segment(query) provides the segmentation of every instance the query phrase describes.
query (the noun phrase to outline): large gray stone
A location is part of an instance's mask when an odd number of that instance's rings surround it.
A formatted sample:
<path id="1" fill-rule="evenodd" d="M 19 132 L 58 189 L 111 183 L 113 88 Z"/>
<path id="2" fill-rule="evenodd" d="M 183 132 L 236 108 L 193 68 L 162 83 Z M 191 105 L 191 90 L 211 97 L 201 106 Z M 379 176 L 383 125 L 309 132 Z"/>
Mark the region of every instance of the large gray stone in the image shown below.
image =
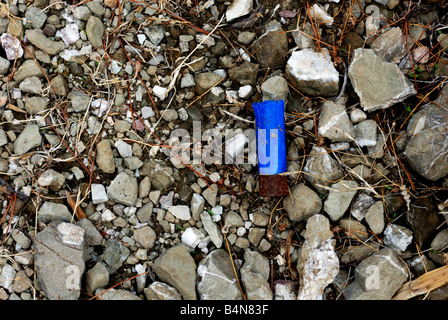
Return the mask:
<path id="1" fill-rule="evenodd" d="M 37 220 L 44 223 L 49 223 L 53 221 L 58 220 L 69 222 L 72 220 L 72 215 L 68 209 L 65 205 L 47 201 L 41 207 L 38 212 Z"/>
<path id="2" fill-rule="evenodd" d="M 26 153 L 32 149 L 41 145 L 42 139 L 39 130 L 39 126 L 34 124 L 28 124 L 21 133 L 14 143 L 14 153 L 17 155 L 21 155 Z"/>
<path id="3" fill-rule="evenodd" d="M 378 55 L 382 57 L 387 61 L 395 63 L 399 63 L 402 58 L 408 53 L 408 45 L 414 43 L 412 39 L 403 33 L 400 27 L 394 27 L 379 35 L 371 44 L 371 49 Z"/>
<path id="4" fill-rule="evenodd" d="M 317 191 L 321 194 L 327 194 L 328 190 L 324 187 L 329 187 L 330 185 L 335 183 L 345 175 L 342 170 L 338 164 L 331 156 L 327 150 L 322 147 L 316 146 L 312 147 L 311 153 L 308 157 L 307 161 L 304 167 L 305 179 L 311 183 Z"/>
<path id="5" fill-rule="evenodd" d="M 334 102 L 330 100 L 324 101 L 321 112 L 319 116 L 318 129 L 318 133 L 322 136 L 331 140 L 332 141 L 345 141 L 349 142 L 353 141 L 355 135 L 355 131 L 348 115 L 345 108 L 346 98 Z"/>
<path id="6" fill-rule="evenodd" d="M 48 38 L 42 33 L 36 30 L 26 30 L 25 34 L 28 40 L 35 46 L 50 55 L 55 55 L 66 48 L 66 45 L 61 41 L 53 41 Z"/>
<path id="7" fill-rule="evenodd" d="M 161 161 L 151 159 L 146 161 L 140 169 L 140 174 L 144 176 L 148 176 L 151 182 L 151 186 L 158 190 L 162 191 L 167 188 L 171 186 L 174 182 L 174 172 L 172 167 L 166 165 Z"/>
<path id="8" fill-rule="evenodd" d="M 108 190 L 108 197 L 116 202 L 129 206 L 133 206 L 137 200 L 138 192 L 138 184 L 135 178 L 130 176 L 124 172 L 120 172 L 115 178 L 112 182 Z"/>
<path id="9" fill-rule="evenodd" d="M 162 255 L 157 258 L 154 263 L 154 270 L 156 274 L 162 281 L 167 283 L 177 289 L 182 296 L 184 300 L 197 300 L 196 291 L 196 265 L 187 248 L 183 243 L 172 247 L 163 252 Z"/>
<path id="10" fill-rule="evenodd" d="M 85 30 L 87 37 L 93 48 L 98 48 L 103 46 L 104 25 L 103 24 L 101 20 L 101 19 L 92 15 L 88 18 Z"/>
<path id="11" fill-rule="evenodd" d="M 289 195 L 284 198 L 283 203 L 284 207 L 287 212 L 288 216 L 290 220 L 296 222 L 306 220 L 313 215 L 320 212 L 322 207 L 322 203 L 321 199 L 317 193 L 302 183 L 293 187 Z"/>
<path id="12" fill-rule="evenodd" d="M 440 96 L 436 101 L 438 105 L 431 103 L 427 104 L 410 119 L 407 129 L 407 142 L 405 150 L 405 155 L 408 162 L 417 173 L 429 180 L 435 181 L 447 175 L 448 171 L 448 109 L 440 106 L 447 106 L 448 102 L 443 101 L 443 96 L 448 97 L 448 86 L 445 86 Z"/>
<path id="13" fill-rule="evenodd" d="M 197 288 L 199 296 L 201 300 L 237 300 L 242 297 L 228 253 L 223 249 L 218 249 L 209 253 L 199 264 L 197 269 L 198 283 Z"/>
<path id="14" fill-rule="evenodd" d="M 282 100 L 286 101 L 288 97 L 289 91 L 289 87 L 287 81 L 281 76 L 273 76 L 262 83 L 261 89 L 263 101 L 268 100 Z"/>
<path id="15" fill-rule="evenodd" d="M 354 181 L 342 180 L 337 183 L 332 185 L 329 193 L 324 203 L 324 211 L 327 213 L 331 220 L 335 221 L 342 217 L 349 207 L 353 199 L 357 192 L 357 188 L 360 186 Z"/>
<path id="16" fill-rule="evenodd" d="M 383 58 L 375 54 L 373 50 L 358 48 L 355 52 L 354 56 L 348 68 L 348 74 L 354 89 L 360 99 L 361 105 L 364 111 L 372 111 L 387 108 L 397 103 L 402 101 L 411 96 L 417 93 L 410 81 L 405 77 L 396 64 L 387 61 Z"/>
<path id="17" fill-rule="evenodd" d="M 50 300 L 78 300 L 81 290 L 81 279 L 85 270 L 84 257 L 84 229 L 73 224 L 62 222 L 60 223 L 52 223 L 34 237 L 34 255 L 37 277 L 45 295 Z"/>
<path id="18" fill-rule="evenodd" d="M 282 28 L 281 24 L 277 21 L 273 20 L 266 24 L 263 30 L 263 34 L 255 41 L 251 47 L 252 52 L 256 57 L 262 67 L 276 67 L 284 64 L 285 60 L 285 56 L 287 53 L 289 48 L 287 35 Z"/>
<path id="19" fill-rule="evenodd" d="M 347 300 L 390 300 L 396 292 L 406 280 L 408 276 L 405 266 L 390 248 L 385 248 L 363 260 L 355 269 L 355 281 L 351 283 L 344 289 L 343 294 Z"/>
<path id="20" fill-rule="evenodd" d="M 255 251 L 247 250 L 244 254 L 244 263 L 240 271 L 241 273 L 241 281 L 246 293 L 247 300 L 271 300 L 274 298 L 268 282 L 270 271 L 269 260 L 260 253 Z"/>
<path id="21" fill-rule="evenodd" d="M 16 82 L 20 82 L 26 78 L 34 76 L 39 77 L 39 78 L 44 77 L 44 71 L 46 74 L 46 69 L 44 68 L 40 69 L 42 68 L 32 59 L 27 59 L 29 60 L 25 60 L 19 68 L 14 74 L 13 78 Z"/>

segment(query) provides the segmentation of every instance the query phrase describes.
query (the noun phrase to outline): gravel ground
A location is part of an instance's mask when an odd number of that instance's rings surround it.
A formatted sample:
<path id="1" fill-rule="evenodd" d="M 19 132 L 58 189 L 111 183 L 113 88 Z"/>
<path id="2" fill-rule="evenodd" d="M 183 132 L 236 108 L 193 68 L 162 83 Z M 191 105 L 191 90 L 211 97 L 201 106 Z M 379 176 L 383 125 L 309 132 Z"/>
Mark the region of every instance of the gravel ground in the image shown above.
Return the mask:
<path id="1" fill-rule="evenodd" d="M 448 6 L 442 1 L 358 0 L 283 0 L 184 1 L 132 0 L 5 0 L 0 3 L 0 300 L 194 300 L 333 300 L 448 299 L 448 286 L 443 275 L 447 259 L 448 113 Z M 288 193 L 281 197 L 262 197 L 259 193 L 259 169 L 256 153 L 254 102 L 284 100 Z M 435 285 L 411 294 L 405 285 L 431 276 Z"/>

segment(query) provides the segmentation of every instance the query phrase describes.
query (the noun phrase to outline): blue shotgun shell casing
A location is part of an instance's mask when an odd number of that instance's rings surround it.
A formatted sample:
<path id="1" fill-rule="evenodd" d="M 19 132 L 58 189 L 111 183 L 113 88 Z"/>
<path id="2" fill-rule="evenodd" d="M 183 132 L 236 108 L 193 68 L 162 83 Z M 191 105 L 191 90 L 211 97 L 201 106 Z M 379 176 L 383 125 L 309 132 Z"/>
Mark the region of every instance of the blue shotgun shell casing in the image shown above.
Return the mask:
<path id="1" fill-rule="evenodd" d="M 259 187 L 260 195 L 265 196 L 279 196 L 287 194 L 288 190 L 287 185 L 287 177 L 279 174 L 287 171 L 286 147 L 285 126 L 284 116 L 285 108 L 285 104 L 284 100 L 279 100 L 275 101 L 267 100 L 262 102 L 253 104 L 256 126 L 257 151 L 259 176 Z"/>

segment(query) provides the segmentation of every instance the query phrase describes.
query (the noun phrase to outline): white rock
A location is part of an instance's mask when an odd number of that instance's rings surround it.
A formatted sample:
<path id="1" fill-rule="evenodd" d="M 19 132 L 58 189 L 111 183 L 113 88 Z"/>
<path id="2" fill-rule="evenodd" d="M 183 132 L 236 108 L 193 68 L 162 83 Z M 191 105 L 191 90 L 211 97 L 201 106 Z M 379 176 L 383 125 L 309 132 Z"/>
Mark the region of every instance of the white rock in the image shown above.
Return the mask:
<path id="1" fill-rule="evenodd" d="M 107 209 L 102 212 L 101 217 L 102 221 L 106 222 L 110 222 L 116 218 L 115 214 L 109 209 Z"/>
<path id="2" fill-rule="evenodd" d="M 247 142 L 248 143 L 249 142 L 247 136 L 241 133 L 240 133 L 229 139 L 228 142 L 226 139 L 226 144 L 225 149 L 226 153 L 228 153 L 230 157 L 234 159 L 236 156 L 241 154 Z M 244 159 L 239 159 L 240 161 L 244 161 Z"/>
<path id="3" fill-rule="evenodd" d="M 241 87 L 240 87 L 238 91 L 238 96 L 243 99 L 247 99 L 248 98 L 252 95 L 253 91 L 253 89 L 251 85 L 246 85 Z"/>
<path id="4" fill-rule="evenodd" d="M 22 57 L 23 53 L 23 49 L 22 49 L 20 41 L 15 37 L 7 33 L 3 33 L 0 38 L 0 41 L 3 49 L 5 50 L 6 54 L 6 58 L 9 60 L 14 60 L 18 58 Z"/>
<path id="5" fill-rule="evenodd" d="M 94 110 L 93 113 L 99 117 L 102 117 L 104 113 L 108 110 L 109 106 L 109 101 L 108 101 L 104 99 L 100 98 L 91 102 L 91 106 Z"/>
<path id="6" fill-rule="evenodd" d="M 153 88 L 153 93 L 161 100 L 165 100 L 168 89 L 157 85 L 156 84 Z"/>
<path id="7" fill-rule="evenodd" d="M 121 67 L 119 62 L 115 60 L 112 60 L 111 64 L 110 65 L 109 69 L 113 74 L 117 74 L 121 71 L 122 67 Z"/>
<path id="8" fill-rule="evenodd" d="M 412 233 L 409 229 L 399 225 L 389 224 L 384 231 L 384 236 L 383 240 L 384 244 L 393 250 L 399 252 L 405 251 L 408 246 L 412 241 L 413 238 Z"/>
<path id="9" fill-rule="evenodd" d="M 74 57 L 78 57 L 84 55 L 90 55 L 92 52 L 92 45 L 82 47 L 80 50 L 72 49 L 66 49 L 64 50 L 60 53 L 59 54 L 60 57 L 69 62 L 73 60 L 71 59 Z"/>
<path id="10" fill-rule="evenodd" d="M 131 145 L 127 143 L 122 140 L 117 140 L 115 143 L 115 147 L 116 147 L 119 153 L 123 158 L 132 157 L 133 154 Z"/>
<path id="11" fill-rule="evenodd" d="M 176 217 L 182 220 L 189 220 L 191 217 L 190 209 L 188 206 L 184 205 L 176 205 L 178 206 L 173 206 L 168 209 L 168 211 Z"/>
<path id="12" fill-rule="evenodd" d="M 8 290 L 11 286 L 12 285 L 15 278 L 16 272 L 12 266 L 8 264 L 5 264 L 2 269 L 2 270 L 0 274 L 0 286 L 3 287 Z"/>
<path id="13" fill-rule="evenodd" d="M 191 227 L 186 229 L 184 233 L 182 234 L 181 239 L 182 243 L 194 249 L 194 248 L 199 247 L 197 248 L 202 248 L 206 247 L 209 242 L 209 237 L 204 235 L 201 231 L 194 227 Z"/>
<path id="14" fill-rule="evenodd" d="M 233 0 L 232 4 L 227 8 L 226 13 L 226 22 L 230 22 L 251 12 L 253 8 L 253 0 Z"/>
<path id="15" fill-rule="evenodd" d="M 152 108 L 146 106 L 141 109 L 142 115 L 143 118 L 146 119 L 150 117 L 155 116 L 155 114 Z"/>
<path id="16" fill-rule="evenodd" d="M 137 38 L 140 44 L 143 45 L 143 43 L 144 43 L 146 39 L 146 35 L 142 34 L 137 34 Z"/>
<path id="17" fill-rule="evenodd" d="M 75 43 L 80 37 L 78 25 L 74 23 L 70 24 L 67 24 L 64 28 L 57 32 L 56 31 L 56 36 L 60 36 L 66 45 L 69 45 Z"/>
<path id="18" fill-rule="evenodd" d="M 367 119 L 367 116 L 365 112 L 358 108 L 355 108 L 350 114 L 350 119 L 353 124 L 356 124 Z"/>
<path id="19" fill-rule="evenodd" d="M 287 63 L 290 68 L 290 72 L 296 79 L 304 81 L 317 80 L 324 82 L 339 82 L 339 75 L 332 62 L 328 52 L 316 52 L 311 49 L 303 49 L 292 53 Z"/>
<path id="20" fill-rule="evenodd" d="M 68 244 L 78 246 L 82 246 L 84 242 L 84 240 L 85 230 L 81 227 L 71 223 L 63 222 L 59 224 L 58 223 L 57 230 L 62 240 L 62 242 Z"/>
<path id="21" fill-rule="evenodd" d="M 319 22 L 323 23 L 328 26 L 331 26 L 333 22 L 333 18 L 328 14 L 322 6 L 316 3 L 310 9 L 311 15 L 315 20 L 316 18 Z"/>
<path id="22" fill-rule="evenodd" d="M 92 183 L 91 186 L 91 190 L 92 200 L 93 204 L 97 204 L 101 203 L 106 202 L 108 201 L 108 197 L 104 186 L 101 184 L 96 184 Z"/>
<path id="23" fill-rule="evenodd" d="M 147 278 L 146 267 L 140 263 L 135 265 L 135 270 L 137 274 L 139 274 L 141 275 L 136 278 L 137 288 L 137 292 L 141 292 L 144 290 Z"/>

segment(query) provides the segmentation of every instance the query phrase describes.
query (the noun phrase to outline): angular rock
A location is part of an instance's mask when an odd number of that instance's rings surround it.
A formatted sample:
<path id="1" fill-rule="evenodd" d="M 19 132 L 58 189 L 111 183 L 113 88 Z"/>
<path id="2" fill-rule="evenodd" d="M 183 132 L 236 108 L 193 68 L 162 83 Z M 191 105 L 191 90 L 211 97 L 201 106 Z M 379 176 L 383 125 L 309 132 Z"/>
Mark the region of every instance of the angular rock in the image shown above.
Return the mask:
<path id="1" fill-rule="evenodd" d="M 322 207 L 322 203 L 321 199 L 317 193 L 309 188 L 305 184 L 301 183 L 301 184 L 294 186 L 291 190 L 290 195 L 286 196 L 283 201 L 284 208 L 287 212 L 289 219 L 294 222 L 302 221 L 307 219 L 315 214 L 319 213 Z"/>
<path id="2" fill-rule="evenodd" d="M 23 92 L 28 93 L 34 94 L 38 94 L 40 95 L 42 91 L 42 83 L 39 78 L 38 78 L 34 76 L 25 79 L 20 83 L 19 87 Z"/>
<path id="3" fill-rule="evenodd" d="M 87 94 L 80 90 L 75 89 L 68 94 L 68 98 L 75 112 L 82 112 L 86 111 L 90 104 L 90 95 Z"/>
<path id="4" fill-rule="evenodd" d="M 114 158 L 111 146 L 109 140 L 102 140 L 97 144 L 96 157 L 96 164 L 98 165 L 99 169 L 106 173 L 114 173 L 115 171 L 115 165 Z"/>
<path id="5" fill-rule="evenodd" d="M 300 284 L 297 300 L 322 300 L 324 289 L 333 282 L 339 271 L 339 260 L 334 249 L 335 242 L 330 226 L 329 220 L 324 216 L 320 214 L 316 214 L 309 218 L 306 226 L 305 241 L 302 247 L 297 265 L 300 276 L 299 282 Z"/>
<path id="6" fill-rule="evenodd" d="M 14 153 L 17 155 L 21 155 L 26 153 L 32 149 L 41 145 L 42 141 L 42 138 L 39 131 L 39 126 L 34 124 L 28 124 L 23 130 L 15 141 L 14 144 Z"/>
<path id="7" fill-rule="evenodd" d="M 331 184 L 331 189 L 325 201 L 323 206 L 324 210 L 328 215 L 332 221 L 336 221 L 342 217 L 349 207 L 353 199 L 357 192 L 357 188 L 360 186 L 354 181 L 342 180 L 337 183 L 332 185 Z"/>
<path id="8" fill-rule="evenodd" d="M 98 246 L 102 244 L 103 237 L 102 237 L 101 233 L 100 233 L 89 219 L 84 218 L 78 221 L 77 220 L 77 225 L 83 228 L 85 232 L 84 239 L 85 237 L 85 245 L 88 246 Z"/>
<path id="9" fill-rule="evenodd" d="M 95 296 L 98 296 L 99 299 L 104 300 L 119 300 L 117 301 L 129 300 L 133 301 L 134 300 L 141 300 L 139 297 L 128 290 L 110 288 L 106 291 L 102 289 L 97 289 L 95 292 Z"/>
<path id="10" fill-rule="evenodd" d="M 371 43 L 370 47 L 377 55 L 382 57 L 386 60 L 393 63 L 399 63 L 402 58 L 408 53 L 408 46 L 414 41 L 409 37 L 405 36 L 400 27 L 394 27 L 381 34 Z"/>
<path id="11" fill-rule="evenodd" d="M 13 284 L 17 273 L 14 269 L 10 264 L 6 264 L 2 267 L 0 275 L 0 286 L 8 290 L 12 287 Z"/>
<path id="12" fill-rule="evenodd" d="M 164 163 L 160 161 L 151 159 L 151 160 L 146 161 L 140 169 L 140 174 L 144 176 L 148 176 L 151 182 L 151 185 L 156 189 L 162 191 L 167 188 L 171 186 L 174 182 L 173 173 L 174 175 L 173 168 L 170 166 L 164 165 Z"/>
<path id="13" fill-rule="evenodd" d="M 244 254 L 244 263 L 240 271 L 241 275 L 241 281 L 246 293 L 247 300 L 273 300 L 273 295 L 268 282 L 270 271 L 269 260 L 260 253 L 255 251 L 247 250 Z"/>
<path id="14" fill-rule="evenodd" d="M 2 57 L 0 57 L 0 75 L 4 75 L 8 72 L 10 65 L 10 61 Z"/>
<path id="15" fill-rule="evenodd" d="M 311 49 L 305 49 L 293 52 L 287 62 L 285 72 L 285 76 L 295 88 L 308 95 L 315 96 L 329 97 L 337 95 L 339 90 L 339 75 L 332 62 L 328 52 L 316 52 Z"/>
<path id="16" fill-rule="evenodd" d="M 365 216 L 368 211 L 368 210 L 375 202 L 375 200 L 370 196 L 365 193 L 360 193 L 356 199 L 355 200 L 351 208 L 351 215 L 359 221 L 361 221 Z"/>
<path id="17" fill-rule="evenodd" d="M 88 18 L 85 30 L 87 37 L 93 48 L 98 48 L 103 46 L 104 24 L 103 26 L 102 20 L 92 15 Z"/>
<path id="18" fill-rule="evenodd" d="M 205 199 L 200 195 L 196 193 L 195 192 L 192 196 L 191 203 L 191 207 L 190 207 L 192 216 L 197 222 L 199 219 L 200 215 L 204 209 L 205 203 Z"/>
<path id="19" fill-rule="evenodd" d="M 281 76 L 274 76 L 264 81 L 261 87 L 262 97 L 263 97 L 263 101 L 268 100 L 272 100 L 274 101 L 278 100 L 282 100 L 286 101 L 288 97 L 289 91 L 289 87 L 287 81 Z"/>
<path id="20" fill-rule="evenodd" d="M 327 150 L 321 147 L 317 146 L 313 146 L 304 168 L 305 175 L 305 179 L 310 182 L 319 193 L 324 195 L 328 193 L 328 190 L 323 187 L 327 187 L 341 179 L 344 175 L 340 167 L 337 163 L 329 154 Z"/>
<path id="21" fill-rule="evenodd" d="M 239 84 L 243 86 L 246 85 L 252 85 L 256 84 L 259 67 L 259 65 L 257 64 L 245 61 L 240 65 L 229 69 L 228 74 L 231 79 Z"/>
<path id="22" fill-rule="evenodd" d="M 218 192 L 218 186 L 215 184 L 213 184 L 205 190 L 204 191 L 202 194 L 202 195 L 207 202 L 213 207 L 217 206 L 216 205 L 216 201 Z"/>
<path id="23" fill-rule="evenodd" d="M 364 241 L 369 237 L 369 234 L 366 227 L 361 223 L 358 221 L 354 220 L 350 218 L 345 218 L 347 219 L 341 219 L 340 222 L 340 226 L 344 229 L 346 234 L 351 238 L 355 240 L 359 240 Z"/>
<path id="24" fill-rule="evenodd" d="M 90 269 L 86 272 L 86 276 L 85 280 L 86 284 L 86 289 L 88 293 L 93 294 L 98 289 L 103 288 L 105 289 L 109 282 L 109 273 L 106 268 L 102 262 L 97 262 L 94 267 Z"/>
<path id="25" fill-rule="evenodd" d="M 103 253 L 100 257 L 100 260 L 105 266 L 110 275 L 114 274 L 123 264 L 130 252 L 128 248 L 121 242 L 114 238 L 106 239 L 105 248 Z"/>
<path id="26" fill-rule="evenodd" d="M 389 224 L 384 231 L 383 243 L 387 246 L 393 250 L 397 252 L 401 252 L 405 251 L 408 246 L 412 241 L 413 237 L 412 235 L 412 231 L 400 225 L 393 224 Z"/>
<path id="27" fill-rule="evenodd" d="M 224 217 L 224 225 L 228 227 L 243 227 L 244 225 L 244 221 L 241 216 L 237 213 L 233 211 L 230 211 L 226 213 Z"/>
<path id="28" fill-rule="evenodd" d="M 50 169 L 46 171 L 39 177 L 37 182 L 38 182 L 40 186 L 46 187 L 50 187 L 51 190 L 56 191 L 60 190 L 65 181 L 65 176 L 52 169 Z"/>
<path id="29" fill-rule="evenodd" d="M 328 100 L 323 103 L 321 112 L 319 116 L 318 129 L 318 133 L 322 136 L 331 140 L 332 141 L 345 141 L 349 142 L 353 141 L 355 135 L 355 131 L 347 113 L 345 105 L 347 99 L 341 99 L 336 102 Z"/>
<path id="30" fill-rule="evenodd" d="M 182 235 L 181 239 L 182 243 L 193 249 L 197 248 L 201 249 L 205 248 L 208 244 L 210 240 L 210 237 L 205 235 L 205 234 L 198 229 L 194 227 L 190 227 L 185 230 Z"/>
<path id="31" fill-rule="evenodd" d="M 51 88 L 52 86 L 52 90 L 51 92 L 58 96 L 66 97 L 69 93 L 69 89 L 67 83 L 62 75 L 57 75 L 57 76 L 53 78 L 50 82 Z"/>
<path id="32" fill-rule="evenodd" d="M 22 57 L 24 52 L 21 46 L 21 44 L 20 40 L 11 34 L 7 33 L 3 33 L 0 37 L 0 41 L 2 46 L 6 54 L 6 59 L 9 60 L 14 60 L 19 58 Z M 13 22 L 13 18 L 11 24 L 9 25 L 19 22 Z M 4 66 L 2 67 L 5 67 L 5 63 L 3 64 Z"/>
<path id="33" fill-rule="evenodd" d="M 443 96 L 447 97 L 448 93 L 448 86 L 445 86 L 436 102 L 438 105 L 431 103 L 427 104 L 411 118 L 407 128 L 407 141 L 405 151 L 405 155 L 408 162 L 412 167 L 418 173 L 427 179 L 433 181 L 440 179 L 448 174 L 448 145 L 447 141 L 448 137 L 448 110 L 439 106 L 447 106 L 448 103 L 443 101 Z"/>
<path id="34" fill-rule="evenodd" d="M 167 283 L 177 289 L 182 296 L 184 300 L 196 300 L 196 265 L 186 246 L 182 244 L 171 247 L 164 252 L 154 261 L 154 270 L 156 274 L 162 281 Z"/>
<path id="35" fill-rule="evenodd" d="M 405 265 L 399 260 L 392 249 L 385 248 L 380 251 L 363 260 L 355 269 L 355 281 L 351 283 L 344 289 L 343 294 L 347 300 L 390 300 L 396 292 L 406 280 L 408 276 Z"/>
<path id="36" fill-rule="evenodd" d="M 146 300 L 182 300 L 182 297 L 176 289 L 168 285 L 168 284 L 157 281 L 154 281 L 151 285 L 144 289 L 144 293 Z"/>
<path id="37" fill-rule="evenodd" d="M 37 96 L 33 96 L 33 97 L 28 98 L 25 103 L 25 108 L 28 113 L 32 115 L 40 113 L 46 111 L 50 100 L 49 99 L 45 97 L 45 98 Z"/>
<path id="38" fill-rule="evenodd" d="M 354 126 L 355 132 L 355 140 L 356 144 L 360 147 L 366 147 L 364 146 L 370 147 L 375 146 L 377 142 L 377 128 L 376 121 L 371 119 L 369 119 L 362 121 Z"/>
<path id="39" fill-rule="evenodd" d="M 38 212 L 38 216 L 37 217 L 38 221 L 48 224 L 49 223 L 56 220 L 62 220 L 60 221 L 70 222 L 72 218 L 72 215 L 66 206 L 64 205 L 52 202 L 46 201 L 41 207 Z"/>
<path id="40" fill-rule="evenodd" d="M 289 48 L 287 35 L 282 28 L 280 23 L 274 20 L 267 23 L 263 30 L 263 34 L 255 41 L 251 47 L 251 51 L 257 58 L 257 60 L 263 68 L 270 67 L 274 67 L 279 66 L 284 64 L 285 60 L 285 56 L 287 53 Z"/>
<path id="41" fill-rule="evenodd" d="M 48 38 L 42 33 L 36 30 L 27 30 L 26 29 L 25 34 L 30 43 L 32 44 L 41 50 L 50 55 L 55 55 L 57 54 L 66 48 L 66 46 L 64 42 L 58 41 L 53 41 Z"/>
<path id="42" fill-rule="evenodd" d="M 248 14 L 253 10 L 253 0 L 233 0 L 231 4 L 228 7 L 225 14 L 226 16 L 226 21 L 229 22 L 239 18 Z"/>
<path id="43" fill-rule="evenodd" d="M 222 80 L 221 76 L 213 72 L 205 72 L 203 73 L 198 73 L 194 75 L 194 79 L 196 84 L 195 90 L 198 95 L 205 93 L 208 90 L 215 86 Z"/>
<path id="44" fill-rule="evenodd" d="M 30 22 L 31 22 L 32 27 L 35 29 L 40 29 L 44 26 L 45 22 L 47 19 L 47 14 L 41 9 L 37 7 L 31 6 L 30 5 L 25 12 L 25 19 Z"/>
<path id="45" fill-rule="evenodd" d="M 78 300 L 81 290 L 81 279 L 85 270 L 84 255 L 84 229 L 78 226 L 64 222 L 59 223 L 52 223 L 34 237 L 34 255 L 37 277 L 45 295 L 50 300 Z"/>
<path id="46" fill-rule="evenodd" d="M 204 213 L 206 212 L 200 214 L 200 218 L 202 222 L 204 228 L 210 237 L 210 239 L 213 243 L 218 249 L 221 248 L 223 241 L 223 237 L 220 229 L 214 221 L 213 223 L 212 216 L 208 213 Z"/>
<path id="47" fill-rule="evenodd" d="M 371 231 L 375 234 L 379 234 L 383 231 L 385 226 L 384 211 L 384 206 L 382 201 L 377 201 L 368 209 L 366 215 L 365 214 L 365 219 Z"/>
<path id="48" fill-rule="evenodd" d="M 363 110 L 369 112 L 380 109 L 384 109 L 404 100 L 409 97 L 416 94 L 416 91 L 411 83 L 402 73 L 396 64 L 388 62 L 381 57 L 375 54 L 373 50 L 358 48 L 355 52 L 354 56 L 348 68 L 348 74 L 354 89 L 360 99 Z"/>
<path id="49" fill-rule="evenodd" d="M 108 190 L 108 197 L 116 202 L 129 206 L 133 206 L 137 200 L 138 192 L 138 187 L 137 180 L 133 177 L 130 176 L 124 172 L 120 172 L 115 178 L 112 182 Z"/>
<path id="50" fill-rule="evenodd" d="M 439 251 L 440 250 L 445 250 L 448 245 L 448 229 L 445 229 L 439 232 L 438 232 L 431 243 L 430 247 L 435 250 Z"/>
<path id="51" fill-rule="evenodd" d="M 134 231 L 134 240 L 143 246 L 143 248 L 148 249 L 153 248 L 156 240 L 157 236 L 154 230 L 149 226 L 146 226 L 139 228 Z"/>
<path id="52" fill-rule="evenodd" d="M 108 198 L 107 193 L 105 188 L 102 184 L 98 184 L 92 183 L 91 186 L 91 192 L 92 200 L 93 204 L 97 204 L 105 202 L 109 201 L 108 200 Z"/>
<path id="53" fill-rule="evenodd" d="M 232 264 L 227 253 L 224 249 L 218 249 L 209 253 L 204 259 L 200 261 L 197 270 L 198 283 L 197 286 L 198 293 L 201 300 L 237 300 L 242 298 L 241 292 L 239 288 L 237 280 L 234 273 Z"/>
<path id="54" fill-rule="evenodd" d="M 32 59 L 27 59 L 29 60 L 25 60 L 19 68 L 14 74 L 13 79 L 18 82 L 20 82 L 26 78 L 34 76 L 39 77 L 39 78 L 44 77 L 44 71 L 46 74 L 46 69 L 42 68 Z"/>
<path id="55" fill-rule="evenodd" d="M 167 210 L 176 217 L 182 220 L 188 220 L 191 218 L 191 214 L 190 209 L 188 206 L 184 205 L 179 205 L 175 206 L 172 206 Z"/>

